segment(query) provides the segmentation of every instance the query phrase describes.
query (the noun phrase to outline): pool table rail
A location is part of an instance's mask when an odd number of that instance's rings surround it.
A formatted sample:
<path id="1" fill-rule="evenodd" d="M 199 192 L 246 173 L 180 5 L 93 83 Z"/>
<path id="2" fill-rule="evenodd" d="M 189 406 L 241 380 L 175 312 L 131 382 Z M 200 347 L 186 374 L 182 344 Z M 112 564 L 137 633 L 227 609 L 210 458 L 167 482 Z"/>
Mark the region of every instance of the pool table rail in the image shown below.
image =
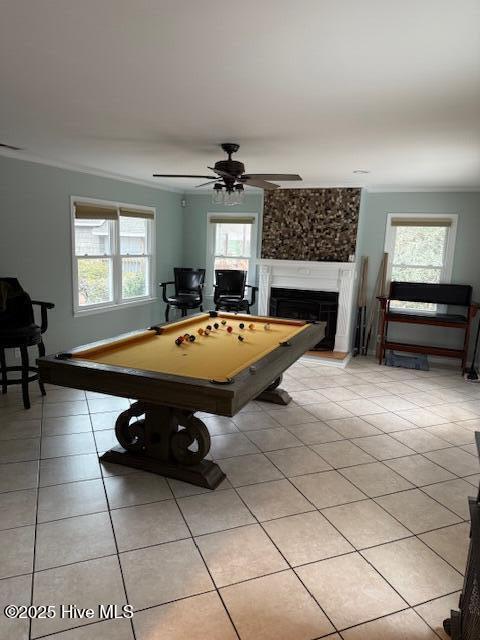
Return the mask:
<path id="1" fill-rule="evenodd" d="M 67 387 L 108 394 L 176 408 L 208 412 L 231 417 L 249 402 L 257 397 L 277 380 L 288 367 L 323 338 L 326 323 L 306 323 L 305 329 L 261 358 L 253 365 L 248 366 L 227 382 L 210 380 L 94 362 L 83 358 L 79 354 L 98 348 L 107 347 L 112 344 L 111 339 L 103 340 L 52 355 L 43 357 L 38 360 L 40 375 L 43 382 Z M 158 327 L 122 334 L 114 342 L 142 338 L 164 327 L 179 323 L 175 321 Z"/>

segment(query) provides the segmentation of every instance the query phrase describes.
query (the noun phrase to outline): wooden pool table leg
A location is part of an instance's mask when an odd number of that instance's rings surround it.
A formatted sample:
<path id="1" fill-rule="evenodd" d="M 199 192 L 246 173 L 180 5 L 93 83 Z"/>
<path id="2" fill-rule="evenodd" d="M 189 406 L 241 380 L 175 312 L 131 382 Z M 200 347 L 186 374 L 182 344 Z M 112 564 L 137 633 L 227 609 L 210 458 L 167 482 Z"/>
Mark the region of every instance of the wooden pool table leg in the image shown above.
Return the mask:
<path id="1" fill-rule="evenodd" d="M 107 451 L 100 460 L 125 465 L 180 480 L 211 489 L 215 489 L 225 477 L 219 466 L 212 461 L 204 459 L 210 448 L 210 436 L 206 425 L 190 411 L 141 402 L 137 402 L 117 417 L 115 432 L 121 446 Z M 196 445 L 195 449 L 191 449 L 192 445 Z"/>
<path id="2" fill-rule="evenodd" d="M 256 400 L 278 404 L 286 406 L 290 403 L 292 399 L 288 392 L 282 389 L 278 388 L 282 381 L 282 377 L 281 375 L 273 382 L 258 396 L 257 396 Z"/>

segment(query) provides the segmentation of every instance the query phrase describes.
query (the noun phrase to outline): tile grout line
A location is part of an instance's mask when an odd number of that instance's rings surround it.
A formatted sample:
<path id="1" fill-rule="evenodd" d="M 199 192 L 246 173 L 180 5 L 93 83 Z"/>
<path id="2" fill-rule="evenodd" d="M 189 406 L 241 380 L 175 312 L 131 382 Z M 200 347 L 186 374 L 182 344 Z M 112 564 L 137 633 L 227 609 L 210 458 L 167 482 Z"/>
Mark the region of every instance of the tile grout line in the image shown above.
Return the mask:
<path id="1" fill-rule="evenodd" d="M 176 506 L 183 520 L 186 527 L 190 534 L 190 537 L 202 561 L 209 576 L 215 591 L 220 600 L 235 633 L 238 639 L 241 640 L 241 636 L 237 629 L 237 628 L 220 592 L 220 588 L 218 588 L 200 548 L 197 543 L 189 524 L 185 516 L 171 487 L 170 483 L 167 478 L 167 483 L 175 501 Z M 186 597 L 192 597 L 191 595 Z M 162 606 L 161 604 L 156 606 Z"/>
<path id="2" fill-rule="evenodd" d="M 234 489 L 237 495 L 247 509 L 268 538 L 286 563 L 289 571 L 292 571 L 296 577 L 303 586 L 307 592 L 317 605 L 331 625 L 334 630 L 337 631 L 337 629 L 330 617 L 300 578 L 297 573 L 268 532 L 263 526 L 262 522 L 258 519 L 240 494 L 235 487 Z M 302 513 L 318 512 L 318 510 L 309 499 L 303 496 L 313 507 L 312 511 L 304 512 Z M 288 478 L 285 478 L 294 489 L 298 490 Z M 343 539 L 344 536 L 339 532 Z M 287 518 L 291 516 L 283 516 Z M 301 515 L 299 514 L 291 514 L 294 515 Z M 280 469 L 278 470 L 282 473 Z"/>
<path id="3" fill-rule="evenodd" d="M 305 511 L 299 513 L 276 517 L 261 521 L 257 520 L 257 522 L 263 527 L 264 523 L 274 522 L 288 518 L 294 515 L 299 515 L 316 512 L 320 513 L 336 530 L 337 528 L 322 511 L 329 509 L 334 509 L 338 507 L 361 502 L 375 502 L 376 506 L 382 509 L 387 515 L 395 520 L 404 528 L 409 532 L 409 535 L 396 539 L 399 540 L 406 539 L 412 537 L 418 537 L 426 534 L 431 533 L 462 524 L 470 524 L 470 520 L 463 518 L 444 505 L 434 498 L 425 493 L 426 497 L 431 499 L 445 509 L 449 511 L 455 516 L 459 518 L 459 522 L 455 522 L 443 525 L 417 533 L 416 533 L 409 529 L 407 525 L 403 523 L 394 515 L 385 509 L 385 507 L 377 502 L 377 498 L 386 497 L 409 491 L 417 490 L 422 491 L 422 487 L 415 487 L 412 489 L 408 489 L 393 493 L 375 497 L 373 498 L 367 496 L 361 499 L 339 504 L 341 505 L 333 505 L 326 507 L 317 507 L 313 505 L 311 510 Z M 113 511 L 121 511 L 121 510 L 139 506 L 145 506 L 153 504 L 160 504 L 168 501 L 175 500 L 177 503 L 177 498 L 173 497 L 144 503 L 138 503 L 134 505 L 128 505 L 121 507 L 116 507 Z M 46 521 L 38 524 L 46 524 L 55 523 L 77 518 L 81 518 L 102 513 L 107 513 L 107 509 L 106 511 L 102 511 L 69 516 L 63 518 Z M 80 560 L 73 562 L 56 565 L 42 569 L 36 570 L 35 573 L 38 573 L 65 566 L 70 566 L 75 564 L 89 561 L 91 558 Z M 285 476 L 282 478 L 245 485 L 223 489 L 223 491 L 246 487 L 250 487 L 259 484 L 267 484 L 271 482 L 277 482 L 280 480 L 289 480 L 289 478 Z M 346 538 L 347 542 L 358 552 L 379 547 L 390 543 L 388 542 L 383 542 L 365 547 L 357 548 Z M 125 550 L 125 552 L 140 549 L 145 549 L 166 544 L 172 541 L 167 541 L 165 542 L 150 544 Z M 220 530 L 212 533 L 220 533 L 224 531 L 230 531 L 250 525 L 241 524 L 227 529 Z M 1 530 L 4 531 L 13 531 L 11 530 L 26 528 L 33 525 L 26 525 L 17 526 Z M 29 575 L 29 571 L 21 574 L 17 574 L 0 578 L 0 581 L 8 578 L 21 576 L 24 575 Z M 100 556 L 96 556 L 95 559 L 98 559 L 112 556 L 112 554 L 107 554 Z M 211 534 L 209 533 L 195 535 L 194 538 L 200 538 Z M 309 502 L 309 499 L 294 485 L 293 485 L 295 489 L 301 493 Z M 351 552 L 346 552 L 329 557 L 337 557 Z M 190 538 L 187 537 L 185 538 L 178 538 L 174 541 L 186 540 Z M 197 493 L 189 496 L 183 496 L 179 499 L 183 498 L 194 497 Z M 307 562 L 297 566 L 304 566 L 310 564 L 312 562 Z M 342 537 L 346 537 L 338 530 L 337 530 Z M 205 494 L 197 494 L 199 495 L 208 495 L 206 492 Z M 449 562 L 440 556 L 447 563 Z M 251 515 L 256 519 L 257 516 Z M 295 476 L 299 478 L 303 476 Z M 112 511 L 110 507 L 108 510 Z M 244 500 L 239 496 L 242 501 Z M 123 553 L 123 551 L 118 553 Z"/>
<path id="4" fill-rule="evenodd" d="M 108 516 L 111 528 L 116 551 L 116 557 L 121 577 L 125 597 L 127 604 L 129 604 L 129 600 L 123 569 L 120 558 L 120 554 L 118 546 L 117 538 L 111 514 L 109 496 L 106 488 L 105 479 L 102 472 L 98 451 L 97 448 L 97 461 L 101 474 L 101 481 L 106 501 Z M 133 622 L 133 616 L 129 621 L 132 632 L 133 640 L 136 640 L 136 634 Z M 96 447 L 96 441 L 90 413 L 89 414 L 89 419 L 90 421 L 93 440 Z M 87 405 L 89 408 L 88 402 Z"/>
<path id="5" fill-rule="evenodd" d="M 284 560 L 286 562 L 287 568 L 277 572 L 273 572 L 267 575 L 274 575 L 277 573 L 281 573 L 285 571 L 292 571 L 296 577 L 304 587 L 309 595 L 316 603 L 326 618 L 330 623 L 336 632 L 336 628 L 332 621 L 327 614 L 320 605 L 310 592 L 305 586 L 294 569 L 288 561 L 281 550 L 265 529 L 260 521 L 255 514 L 250 508 L 241 495 L 238 491 L 236 487 L 232 486 L 235 493 L 244 506 L 253 518 L 256 523 L 261 529 L 273 545 L 277 551 Z M 264 575 L 242 581 L 239 583 L 248 582 L 260 578 L 265 577 L 264 573 Z M 314 512 L 318 509 L 304 496 L 307 501 L 312 505 L 312 510 L 306 513 Z M 289 479 L 284 477 L 289 483 L 292 486 L 296 489 Z M 262 454 L 266 457 L 263 451 L 258 451 Z M 282 475 L 284 475 L 282 471 L 277 468 Z M 252 526 L 250 525 L 241 525 L 239 528 L 243 526 Z M 251 441 L 248 437 L 248 435 L 246 435 L 247 440 Z M 222 531 L 217 532 L 210 532 L 213 533 L 221 533 Z M 203 556 L 199 548 L 199 551 L 203 559 Z M 271 461 L 275 467 L 277 466 Z M 227 531 L 232 529 L 222 530 Z M 289 517 L 288 515 L 283 517 Z M 238 582 L 233 584 L 239 584 Z M 232 586 L 231 584 L 226 586 Z M 246 485 L 249 486 L 254 486 L 252 485 Z M 209 534 L 203 534 L 206 535 L 211 535 Z M 254 442 L 253 444 L 256 446 Z M 222 600 L 223 603 L 223 597 Z"/>
<path id="6" fill-rule="evenodd" d="M 370 563 L 343 534 L 340 530 L 323 515 L 318 508 L 314 505 L 317 512 L 329 522 L 329 523 L 346 542 L 351 545 L 354 550 L 352 553 L 359 554 L 372 568 L 390 587 L 399 597 L 402 601 L 406 603 L 409 608 L 410 606 L 408 603 L 398 591 L 398 590 L 391 585 L 387 578 L 382 575 L 379 570 Z M 308 588 L 303 581 L 296 571 L 292 568 L 295 573 L 300 581 L 311 596 L 315 600 L 323 612 L 323 609 L 318 601 L 314 595 Z M 310 502 L 310 501 L 304 493 L 299 489 L 293 485 L 287 477 L 287 479 L 291 485 L 306 499 Z M 338 632 L 337 627 L 333 623 L 331 619 L 327 616 L 332 625 L 334 629 Z M 315 562 L 311 562 L 313 563 L 308 564 L 315 564 Z M 273 540 L 272 539 L 272 543 L 275 544 Z M 321 560 L 317 562 L 323 562 Z M 286 562 L 290 565 L 290 563 Z M 325 615 L 327 615 L 325 611 Z"/>
<path id="7" fill-rule="evenodd" d="M 39 456 L 37 474 L 36 499 L 34 533 L 32 563 L 31 589 L 30 598 L 30 604 L 33 605 L 34 599 L 35 573 L 36 557 L 37 535 L 39 525 L 38 521 L 38 517 L 40 497 L 40 467 L 41 445 L 41 437 L 43 425 L 43 416 L 44 402 L 42 399 L 42 415 L 40 425 L 40 437 Z M 29 625 L 28 638 L 31 640 L 32 636 L 32 618 L 29 618 Z"/>
<path id="8" fill-rule="evenodd" d="M 368 550 L 377 548 L 398 541 L 413 538 L 417 538 L 421 535 L 431 533 L 462 524 L 470 524 L 470 520 L 461 520 L 460 522 L 442 526 L 417 534 L 413 533 L 406 526 L 397 520 L 410 534 L 397 539 L 365 547 L 358 548 L 345 537 L 319 508 L 314 507 L 310 510 L 262 521 L 256 521 L 262 528 L 265 523 L 274 522 L 298 515 L 308 514 L 317 512 L 326 519 L 329 524 L 352 546 L 352 550 L 323 558 L 319 560 L 310 561 L 293 566 L 289 563 L 290 568 L 293 569 L 310 565 L 320 561 L 348 555 L 354 552 L 360 553 Z M 255 523 L 250 524 L 243 524 L 220 530 L 172 540 L 168 540 L 164 542 L 150 544 L 119 551 L 119 555 L 133 551 L 159 547 L 172 542 L 183 541 L 191 539 L 191 537 L 200 538 L 213 534 L 234 531 L 251 525 Z M 116 556 L 115 552 L 114 554 L 107 554 L 103 555 L 58 565 L 51 566 L 37 570 L 33 573 L 42 573 L 54 569 L 71 566 L 99 559 Z M 121 508 L 119 509 L 155 504 L 172 500 L 172 498 L 168 498 L 164 500 L 151 503 L 144 503 Z M 0 579 L 0 581 L 32 574 L 30 572 L 6 576 Z M 338 506 L 343 506 L 356 503 L 341 503 L 343 504 L 330 507 L 324 509 L 332 509 Z M 389 513 L 380 505 L 376 503 L 389 516 L 396 520 L 396 517 Z M 82 517 L 83 515 L 77 516 L 71 516 L 61 520 L 65 520 Z M 24 528 L 31 525 L 26 525 L 23 527 L 17 527 L 5 530 L 13 530 L 19 528 Z M 370 499 L 360 500 L 355 502 L 367 502 L 374 499 Z M 48 524 L 51 522 L 59 522 L 59 520 L 53 520 L 42 524 Z M 247 579 L 231 584 L 236 584 L 248 581 Z M 441 559 L 450 564 L 445 558 L 439 556 Z M 98 513 L 107 513 L 107 511 L 92 514 L 85 514 L 86 516 Z M 440 555 L 433 548 L 432 550 L 438 555 Z M 427 543 L 420 541 L 428 547 Z M 451 565 L 457 572 L 459 571 Z M 206 494 L 197 494 L 200 495 L 208 495 Z M 184 496 L 187 497 L 194 497 L 192 496 Z"/>
<path id="9" fill-rule="evenodd" d="M 354 552 L 360 554 L 361 556 L 375 571 L 399 596 L 402 600 L 406 601 L 400 593 L 389 581 L 386 577 L 382 575 L 378 569 L 363 555 L 362 551 L 365 551 L 367 549 L 359 549 L 343 535 L 341 531 L 322 513 L 317 506 L 316 509 L 331 525 L 335 530 L 354 548 Z M 424 544 L 433 552 L 443 561 L 445 562 L 461 576 L 464 575 L 458 571 L 453 565 L 439 554 L 436 550 L 432 548 L 422 540 L 420 539 L 418 535 L 412 532 L 406 525 L 399 521 L 396 517 L 391 514 L 385 509 L 384 509 L 382 505 L 378 504 L 374 498 L 368 498 L 373 500 L 385 513 L 395 519 L 402 526 L 413 535 L 399 539 L 402 540 L 413 538 L 417 539 L 419 542 Z M 388 542 L 386 543 L 382 543 L 368 548 L 370 548 L 375 548 L 389 544 Z M 301 490 L 296 487 L 291 483 L 294 488 L 295 488 L 308 500 L 307 496 L 305 496 Z M 432 530 L 433 531 L 446 528 L 447 526 L 443 526 L 436 529 Z M 449 526 L 453 526 L 456 524 L 462 524 L 460 523 L 454 523 L 451 525 L 446 525 Z M 407 603 L 410 608 L 413 607 Z M 349 555 L 347 554 L 338 554 L 341 555 Z M 307 564 L 315 564 L 313 562 Z M 340 557 L 338 556 L 332 556 L 335 557 Z M 426 531 L 422 533 L 427 533 Z M 275 544 L 273 540 L 271 541 Z M 396 542 L 395 540 L 391 542 Z M 305 588 L 307 588 L 305 584 Z M 312 593 L 312 597 L 314 597 Z M 397 492 L 400 493 L 402 492 Z M 303 566 L 305 565 L 300 565 Z M 293 567 L 292 568 L 294 571 Z M 303 580 L 302 583 L 303 585 Z M 267 533 L 268 536 L 268 532 Z"/>
<path id="10" fill-rule="evenodd" d="M 340 631 L 335 630 L 326 634 L 320 636 L 316 636 L 315 640 L 326 638 L 331 635 L 340 634 L 345 631 L 385 618 L 400 612 L 411 610 L 421 617 L 415 610 L 415 607 L 417 607 L 425 605 L 445 597 L 458 593 L 458 590 L 444 595 L 433 598 L 415 605 L 410 605 L 393 613 L 389 613 L 343 629 Z M 139 612 L 149 611 L 161 606 L 184 601 L 196 596 L 186 596 L 181 598 L 173 599 L 161 604 L 153 605 L 135 610 Z M 76 629 L 81 629 L 85 627 L 90 627 L 101 623 L 103 621 L 97 621 L 70 628 L 68 631 Z M 39 636 L 38 639 L 47 637 L 49 638 L 65 632 L 60 630 L 52 633 Z M 216 589 L 202 592 L 195 595 L 205 595 L 210 593 L 214 593 Z M 267 575 L 273 575 L 286 572 L 289 569 L 284 569 Z M 253 578 L 234 584 L 242 584 L 256 579 L 258 578 Z M 425 621 L 427 625 L 429 624 Z"/>

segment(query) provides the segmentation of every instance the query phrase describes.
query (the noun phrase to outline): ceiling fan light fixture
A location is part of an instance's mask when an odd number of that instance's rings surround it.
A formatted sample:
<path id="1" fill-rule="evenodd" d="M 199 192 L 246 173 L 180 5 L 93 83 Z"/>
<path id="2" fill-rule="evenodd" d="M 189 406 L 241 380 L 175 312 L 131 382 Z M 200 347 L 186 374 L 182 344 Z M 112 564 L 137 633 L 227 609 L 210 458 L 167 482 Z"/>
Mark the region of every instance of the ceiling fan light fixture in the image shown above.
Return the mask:
<path id="1" fill-rule="evenodd" d="M 240 204 L 244 201 L 245 192 L 242 184 L 230 185 L 223 185 L 219 183 L 216 183 L 213 188 L 212 199 L 212 203 L 216 205 L 234 206 Z"/>
<path id="2" fill-rule="evenodd" d="M 212 201 L 213 204 L 222 204 L 224 200 L 224 197 L 223 188 L 221 184 L 216 183 L 213 188 Z"/>
<path id="3" fill-rule="evenodd" d="M 235 193 L 234 189 L 230 188 L 227 188 L 224 193 L 224 204 L 228 206 L 233 206 L 237 204 L 238 204 L 237 197 L 236 193 Z"/>
<path id="4" fill-rule="evenodd" d="M 245 193 L 244 186 L 241 184 L 236 184 L 235 187 L 236 194 L 237 200 L 239 204 L 244 202 L 245 197 Z"/>

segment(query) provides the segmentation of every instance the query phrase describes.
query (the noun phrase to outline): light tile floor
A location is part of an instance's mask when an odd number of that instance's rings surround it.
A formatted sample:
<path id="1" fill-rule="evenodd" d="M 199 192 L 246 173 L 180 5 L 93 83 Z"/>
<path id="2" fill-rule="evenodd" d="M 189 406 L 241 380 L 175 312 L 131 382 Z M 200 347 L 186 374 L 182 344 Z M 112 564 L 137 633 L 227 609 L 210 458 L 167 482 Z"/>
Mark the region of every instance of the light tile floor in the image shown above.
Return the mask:
<path id="1" fill-rule="evenodd" d="M 136 609 L 132 620 L 67 619 L 9 620 L 0 613 L 0 640 L 27 640 L 44 637 L 60 640 L 282 640 L 388 640 L 445 638 L 441 622 L 457 604 L 468 544 L 468 496 L 475 495 L 480 476 L 473 435 L 480 426 L 480 385 L 465 383 L 455 368 L 433 367 L 429 373 L 379 367 L 371 359 L 357 358 L 344 370 L 319 364 L 315 359 L 303 358 L 286 372 L 283 387 L 291 392 L 294 401 L 286 408 L 254 401 L 232 419 L 201 414 L 212 435 L 211 457 L 217 460 L 229 478 L 214 492 L 112 464 L 100 465 L 97 456 L 115 443 L 113 428 L 117 414 L 128 405 L 126 400 L 50 386 L 44 402 L 32 384 L 32 411 L 23 411 L 17 388 L 0 398 L 0 603 L 4 605 L 74 603 L 79 607 L 130 603 Z"/>

